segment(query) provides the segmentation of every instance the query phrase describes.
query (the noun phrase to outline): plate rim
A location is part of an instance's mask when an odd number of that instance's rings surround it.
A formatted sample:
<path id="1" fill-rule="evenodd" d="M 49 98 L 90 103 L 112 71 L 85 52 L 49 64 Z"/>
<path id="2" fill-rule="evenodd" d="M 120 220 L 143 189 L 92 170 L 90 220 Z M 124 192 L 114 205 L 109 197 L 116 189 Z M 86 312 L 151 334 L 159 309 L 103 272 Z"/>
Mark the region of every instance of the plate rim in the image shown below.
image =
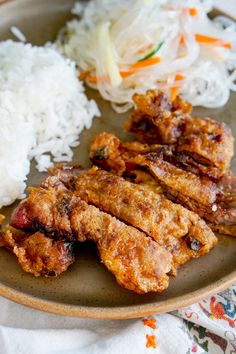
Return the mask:
<path id="1" fill-rule="evenodd" d="M 159 314 L 172 311 L 183 308 L 200 301 L 205 298 L 213 295 L 224 290 L 236 282 L 236 270 L 218 280 L 208 285 L 194 291 L 190 291 L 184 295 L 180 295 L 171 299 L 138 305 L 110 307 L 99 307 L 80 305 L 71 305 L 61 302 L 42 299 L 15 289 L 13 287 L 5 285 L 0 281 L 0 296 L 19 304 L 41 311 L 54 314 L 74 317 L 78 317 L 98 319 L 111 320 L 126 319 L 137 318 L 155 314 Z M 0 0 L 0 7 L 10 6 L 17 1 L 15 0 Z M 236 20 L 232 15 L 228 14 L 216 7 L 212 9 L 217 15 L 221 14 Z"/>
<path id="2" fill-rule="evenodd" d="M 0 283 L 0 295 L 7 299 L 34 309 L 65 316 L 112 320 L 138 318 L 155 314 L 159 314 L 174 311 L 189 306 L 224 290 L 236 282 L 236 270 L 211 284 L 184 295 L 177 296 L 177 297 L 159 302 L 157 301 L 153 303 L 129 306 L 107 307 L 102 307 L 71 305 L 50 300 L 46 300 L 24 293 L 4 284 Z"/>

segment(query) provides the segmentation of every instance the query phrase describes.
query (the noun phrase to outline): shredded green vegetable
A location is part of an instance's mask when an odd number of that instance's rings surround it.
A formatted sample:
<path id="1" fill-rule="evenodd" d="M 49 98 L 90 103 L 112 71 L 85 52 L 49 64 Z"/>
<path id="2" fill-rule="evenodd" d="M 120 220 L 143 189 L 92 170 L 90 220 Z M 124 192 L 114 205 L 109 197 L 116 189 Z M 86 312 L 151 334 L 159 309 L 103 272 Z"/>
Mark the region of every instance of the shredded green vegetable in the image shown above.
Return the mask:
<path id="1" fill-rule="evenodd" d="M 138 62 L 144 61 L 144 60 L 148 59 L 156 54 L 160 49 L 164 43 L 164 41 L 163 41 L 159 43 L 158 44 L 156 48 L 155 48 L 145 56 L 138 60 Z"/>

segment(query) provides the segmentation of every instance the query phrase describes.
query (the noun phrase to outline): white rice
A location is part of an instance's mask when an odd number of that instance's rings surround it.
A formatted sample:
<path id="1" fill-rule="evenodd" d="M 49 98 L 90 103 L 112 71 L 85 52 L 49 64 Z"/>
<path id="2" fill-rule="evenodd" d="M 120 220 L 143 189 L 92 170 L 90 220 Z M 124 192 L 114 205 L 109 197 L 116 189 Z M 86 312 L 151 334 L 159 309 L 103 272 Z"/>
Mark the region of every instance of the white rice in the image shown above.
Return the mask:
<path id="1" fill-rule="evenodd" d="M 38 170 L 43 171 L 52 165 L 52 161 L 70 161 L 73 153 L 71 148 L 79 144 L 79 134 L 85 128 L 90 128 L 94 117 L 100 115 L 96 102 L 87 100 L 82 83 L 78 79 L 78 75 L 74 63 L 60 55 L 55 49 L 46 47 L 36 47 L 29 44 L 18 43 L 10 41 L 0 42 L 0 207 L 10 204 L 16 199 L 24 196 L 26 176 L 29 172 L 31 159 L 35 158 Z"/>

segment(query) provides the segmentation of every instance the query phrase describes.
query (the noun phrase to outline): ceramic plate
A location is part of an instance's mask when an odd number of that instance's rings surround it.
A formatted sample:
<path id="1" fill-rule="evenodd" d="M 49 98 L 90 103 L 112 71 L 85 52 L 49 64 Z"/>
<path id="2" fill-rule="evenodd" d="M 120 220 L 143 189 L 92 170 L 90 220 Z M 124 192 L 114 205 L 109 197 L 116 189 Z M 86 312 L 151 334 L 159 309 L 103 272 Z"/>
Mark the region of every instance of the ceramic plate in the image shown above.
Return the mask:
<path id="1" fill-rule="evenodd" d="M 177 277 L 171 280 L 169 288 L 161 294 L 136 295 L 130 291 L 121 288 L 116 282 L 112 274 L 108 272 L 100 262 L 94 246 L 90 244 L 79 245 L 75 264 L 63 275 L 55 279 L 36 278 L 22 271 L 17 262 L 16 258 L 6 250 L 0 248 L 0 294 L 12 300 L 41 310 L 73 316 L 79 316 L 110 319 L 115 318 L 129 318 L 170 311 L 198 301 L 202 298 L 226 288 L 236 280 L 236 238 L 219 236 L 219 245 L 206 256 L 188 263 L 180 269 Z M 70 11 L 74 1 L 70 0 L 12 0 L 0 6 L 0 41 L 12 37 L 9 28 L 13 25 L 18 26 L 25 34 L 29 42 L 39 45 L 54 39 L 58 31 L 71 16 Z M 115 132 L 120 138 L 127 140 L 131 137 L 123 131 L 122 126 L 128 115 L 118 115 L 111 110 L 110 104 L 102 100 L 95 91 L 87 90 L 88 96 L 96 99 L 102 112 L 102 117 L 95 120 L 91 130 L 82 132 L 80 148 L 75 149 L 74 161 L 88 167 L 88 148 L 91 141 L 97 134 L 103 131 Z M 195 113 L 209 116 L 227 123 L 231 126 L 234 136 L 236 136 L 236 122 L 235 118 L 236 104 L 236 95 L 234 94 L 227 105 L 220 109 L 207 110 L 199 108 Z M 36 185 L 45 176 L 35 171 L 33 165 L 28 181 L 28 185 Z M 1 211 L 9 216 L 14 205 Z M 236 157 L 233 161 L 234 174 L 236 172 Z"/>

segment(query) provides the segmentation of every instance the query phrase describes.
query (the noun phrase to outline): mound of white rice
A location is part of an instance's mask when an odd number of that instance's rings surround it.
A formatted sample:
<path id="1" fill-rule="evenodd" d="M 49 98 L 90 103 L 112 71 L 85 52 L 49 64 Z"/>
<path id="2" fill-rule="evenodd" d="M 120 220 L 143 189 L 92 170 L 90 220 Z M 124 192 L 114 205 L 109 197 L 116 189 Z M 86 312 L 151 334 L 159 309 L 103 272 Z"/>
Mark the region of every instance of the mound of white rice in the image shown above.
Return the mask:
<path id="1" fill-rule="evenodd" d="M 100 115 L 95 101 L 88 101 L 81 83 L 78 79 L 78 75 L 74 63 L 66 59 L 52 48 L 42 47 L 36 47 L 29 44 L 18 43 L 11 41 L 0 42 L 0 207 L 12 203 L 15 199 L 23 197 L 26 177 L 29 172 L 31 159 L 35 157 L 38 170 L 43 171 L 52 164 L 52 160 L 57 161 L 70 161 L 73 153 L 71 148 L 79 144 L 79 134 L 85 128 L 90 128 L 94 117 Z"/>

